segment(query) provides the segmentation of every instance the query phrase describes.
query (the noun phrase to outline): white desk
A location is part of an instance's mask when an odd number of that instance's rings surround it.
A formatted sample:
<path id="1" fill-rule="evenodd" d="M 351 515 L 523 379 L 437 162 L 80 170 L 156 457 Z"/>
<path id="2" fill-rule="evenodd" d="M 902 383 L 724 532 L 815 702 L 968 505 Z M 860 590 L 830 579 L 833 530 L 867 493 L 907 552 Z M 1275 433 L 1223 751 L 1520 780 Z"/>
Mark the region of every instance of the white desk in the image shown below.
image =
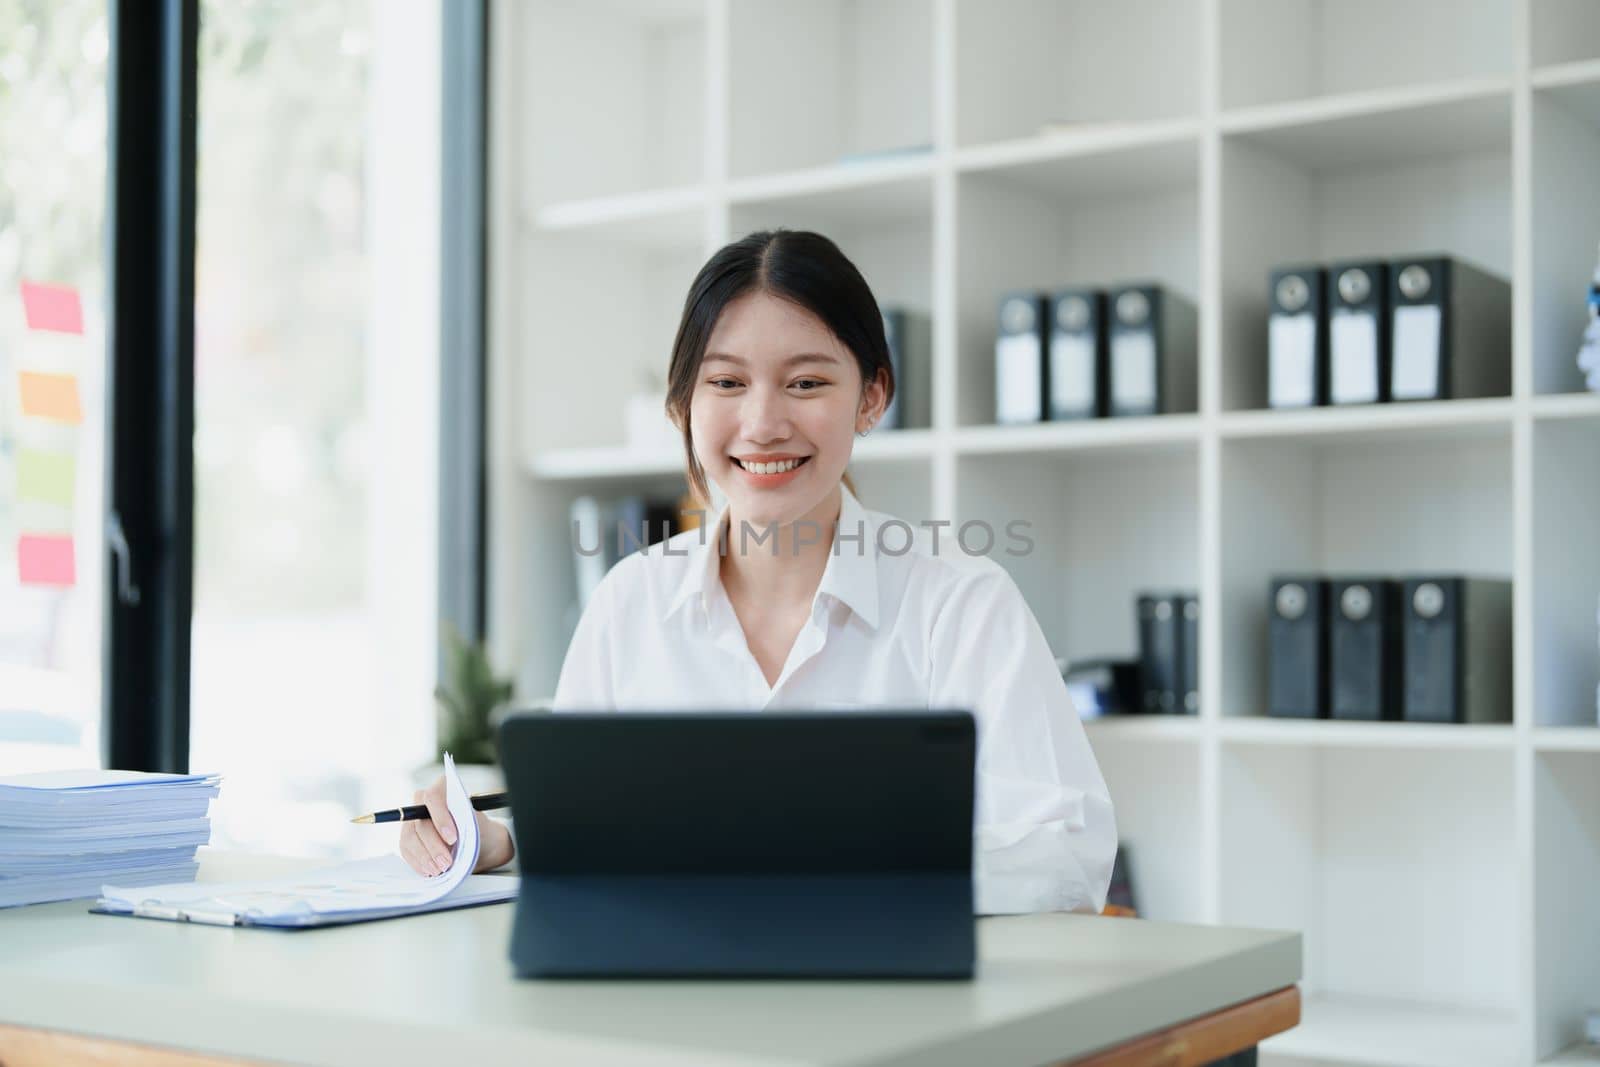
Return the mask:
<path id="1" fill-rule="evenodd" d="M 1028 1065 L 1070 1059 L 1295 985 L 1302 974 L 1298 934 L 1067 915 L 1041 915 L 980 920 L 978 977 L 972 982 L 518 981 L 505 957 L 513 906 L 504 904 L 352 926 L 296 932 L 210 927 L 88 914 L 82 901 L 0 911 L 0 1063 L 24 1062 L 29 1034 L 5 1025 L 255 1060 L 318 1064 L 496 1064 L 801 1065 Z M 212 854 L 202 849 L 201 878 L 211 880 L 273 874 L 294 861 Z"/>

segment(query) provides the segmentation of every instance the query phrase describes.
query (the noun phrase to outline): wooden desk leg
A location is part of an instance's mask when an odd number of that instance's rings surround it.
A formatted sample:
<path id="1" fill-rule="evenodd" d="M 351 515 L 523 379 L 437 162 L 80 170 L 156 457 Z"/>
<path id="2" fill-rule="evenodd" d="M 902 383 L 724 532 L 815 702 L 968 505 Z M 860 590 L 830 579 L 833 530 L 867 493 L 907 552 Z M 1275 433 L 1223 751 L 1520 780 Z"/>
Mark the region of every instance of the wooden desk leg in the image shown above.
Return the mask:
<path id="1" fill-rule="evenodd" d="M 1071 1062 L 1070 1067 L 1204 1067 L 1224 1058 L 1256 1046 L 1260 1041 L 1296 1026 L 1300 1020 L 1301 1000 L 1299 987 L 1289 987 L 1256 999 L 1200 1017 Z"/>
<path id="2" fill-rule="evenodd" d="M 247 1061 L 218 1058 L 202 1054 L 54 1031 L 17 1027 L 0 1024 L 0 1067 L 103 1067 L 113 1064 L 123 1067 L 248 1067 Z"/>

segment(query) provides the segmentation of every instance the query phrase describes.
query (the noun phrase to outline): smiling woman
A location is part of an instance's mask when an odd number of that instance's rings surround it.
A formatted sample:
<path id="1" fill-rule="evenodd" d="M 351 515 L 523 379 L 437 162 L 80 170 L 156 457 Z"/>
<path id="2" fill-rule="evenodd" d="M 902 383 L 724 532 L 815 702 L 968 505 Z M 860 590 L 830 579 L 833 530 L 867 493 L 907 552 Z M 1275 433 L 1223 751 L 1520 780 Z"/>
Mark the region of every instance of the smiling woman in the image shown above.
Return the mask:
<path id="1" fill-rule="evenodd" d="M 708 506 L 714 483 L 725 501 L 713 520 L 621 560 L 600 582 L 585 607 L 562 667 L 554 710 L 967 709 L 975 716 L 979 739 L 974 848 L 976 904 L 979 913 L 1101 909 L 1117 840 L 1112 807 L 1101 773 L 1039 625 L 1007 572 L 993 560 L 883 532 L 906 523 L 862 507 L 846 475 L 855 436 L 869 431 L 894 395 L 894 381 L 879 308 L 866 281 L 832 241 L 816 233 L 780 230 L 757 232 L 716 252 L 691 283 L 671 360 L 667 409 L 683 435 L 688 477 Z M 440 779 L 424 797 L 441 820 L 408 822 L 402 851 L 419 871 L 453 836 Z M 479 819 L 486 856 L 479 869 L 508 860 L 514 847 L 505 826 Z"/>
<path id="2" fill-rule="evenodd" d="M 733 419 L 795 414 L 810 433 L 819 435 L 818 462 L 808 476 L 812 486 L 829 487 L 841 480 L 853 490 L 844 468 L 849 456 L 852 417 L 855 432 L 866 433 L 893 400 L 895 381 L 881 314 L 864 277 L 829 238 L 811 232 L 775 230 L 755 233 L 718 251 L 700 272 L 690 292 L 674 346 L 668 376 L 667 412 L 683 433 L 689 482 L 703 503 L 710 502 L 707 469 L 721 487 L 777 488 L 797 479 L 758 481 L 777 472 L 744 470 L 747 463 L 812 459 L 810 449 L 795 455 L 745 446 L 724 449 Z M 729 468 L 745 472 L 744 481 L 732 477 Z M 770 380 L 761 380 L 763 368 L 771 368 Z M 767 431 L 757 424 L 750 429 L 758 435 Z M 791 406 L 790 396 L 805 406 Z"/>

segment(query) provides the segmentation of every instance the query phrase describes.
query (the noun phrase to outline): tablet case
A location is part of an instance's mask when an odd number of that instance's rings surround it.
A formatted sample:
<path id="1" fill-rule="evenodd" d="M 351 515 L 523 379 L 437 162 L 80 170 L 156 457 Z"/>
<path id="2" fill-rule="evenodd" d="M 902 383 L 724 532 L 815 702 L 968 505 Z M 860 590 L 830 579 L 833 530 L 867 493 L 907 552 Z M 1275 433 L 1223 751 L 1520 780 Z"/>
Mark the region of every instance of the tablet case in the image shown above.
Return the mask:
<path id="1" fill-rule="evenodd" d="M 522 885 L 509 955 L 519 975 L 543 977 L 972 977 L 975 955 L 972 872 L 975 724 L 966 711 L 871 712 L 586 712 L 510 715 L 500 727 L 499 749 L 509 788 Z"/>

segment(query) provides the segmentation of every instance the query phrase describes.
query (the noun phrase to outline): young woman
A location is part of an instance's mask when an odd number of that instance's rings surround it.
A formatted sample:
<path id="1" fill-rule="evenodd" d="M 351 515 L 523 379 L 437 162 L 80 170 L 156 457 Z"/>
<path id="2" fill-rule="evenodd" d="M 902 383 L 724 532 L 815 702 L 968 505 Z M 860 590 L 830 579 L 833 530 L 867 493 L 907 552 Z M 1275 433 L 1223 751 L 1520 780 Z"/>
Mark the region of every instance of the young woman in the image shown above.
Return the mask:
<path id="1" fill-rule="evenodd" d="M 668 410 L 683 434 L 688 478 L 698 497 L 709 504 L 714 482 L 726 501 L 707 524 L 619 561 L 592 593 L 567 652 L 554 700 L 555 709 L 967 708 L 978 723 L 976 902 L 980 914 L 1102 908 L 1117 838 L 1107 789 L 1042 632 L 1011 577 L 995 561 L 959 549 L 953 531 L 925 529 L 908 551 L 909 525 L 861 506 L 846 473 L 855 435 L 865 435 L 884 412 L 895 388 L 880 311 L 862 275 L 829 239 L 814 233 L 779 230 L 752 234 L 719 250 L 697 275 L 687 298 L 670 363 Z M 400 851 L 417 871 L 431 875 L 448 867 L 455 835 L 441 780 L 419 795 L 433 818 L 404 823 Z M 482 871 L 510 861 L 514 846 L 504 825 L 478 812 Z M 1010 517 L 991 516 L 995 530 Z"/>

